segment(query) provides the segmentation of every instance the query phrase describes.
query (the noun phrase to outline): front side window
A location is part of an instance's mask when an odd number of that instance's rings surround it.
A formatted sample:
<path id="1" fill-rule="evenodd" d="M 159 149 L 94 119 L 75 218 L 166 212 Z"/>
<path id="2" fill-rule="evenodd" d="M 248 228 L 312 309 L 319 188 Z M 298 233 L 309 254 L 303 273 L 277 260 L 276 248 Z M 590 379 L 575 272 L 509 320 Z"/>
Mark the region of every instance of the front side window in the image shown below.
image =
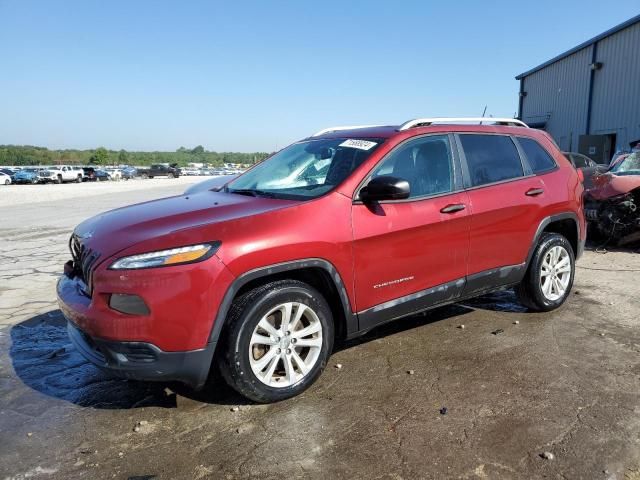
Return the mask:
<path id="1" fill-rule="evenodd" d="M 517 137 L 520 144 L 525 154 L 533 173 L 537 174 L 547 172 L 554 169 L 556 166 L 555 162 L 548 152 L 535 140 L 529 138 Z M 576 167 L 578 167 L 577 158 L 574 155 L 574 160 L 576 160 Z"/>
<path id="2" fill-rule="evenodd" d="M 407 180 L 410 186 L 410 198 L 430 196 L 453 191 L 453 174 L 451 149 L 447 134 L 423 137 L 407 142 L 389 154 L 373 172 L 372 177 L 387 175 Z"/>
<path id="3" fill-rule="evenodd" d="M 520 158 L 515 145 L 510 137 L 502 135 L 460 134 L 460 139 L 466 158 L 472 187 L 521 177 L 524 175 Z"/>
<path id="4" fill-rule="evenodd" d="M 262 196 L 289 199 L 309 199 L 318 197 L 328 192 L 340 184 L 380 146 L 382 139 L 339 138 L 311 140 L 295 143 L 275 154 L 228 184 L 225 189 L 226 192 L 257 196 Z"/>

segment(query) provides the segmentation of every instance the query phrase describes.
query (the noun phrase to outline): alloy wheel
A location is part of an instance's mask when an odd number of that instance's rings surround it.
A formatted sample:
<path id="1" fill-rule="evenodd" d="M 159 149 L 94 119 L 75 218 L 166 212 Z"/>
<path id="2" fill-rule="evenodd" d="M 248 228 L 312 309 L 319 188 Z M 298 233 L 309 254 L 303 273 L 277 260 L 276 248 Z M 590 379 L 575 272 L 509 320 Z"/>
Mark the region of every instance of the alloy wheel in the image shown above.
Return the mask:
<path id="1" fill-rule="evenodd" d="M 276 306 L 261 318 L 254 330 L 250 340 L 249 349 L 249 358 L 252 371 L 261 382 L 268 386 L 278 388 L 288 387 L 295 384 L 301 380 L 312 370 L 320 355 L 323 342 L 322 325 L 318 316 L 309 306 L 298 302 L 288 302 Z"/>
<path id="2" fill-rule="evenodd" d="M 567 290 L 571 277 L 571 257 L 564 247 L 556 245 L 547 251 L 544 256 L 541 264 L 540 281 L 540 287 L 543 294 L 548 300 L 555 301 L 563 297 Z"/>

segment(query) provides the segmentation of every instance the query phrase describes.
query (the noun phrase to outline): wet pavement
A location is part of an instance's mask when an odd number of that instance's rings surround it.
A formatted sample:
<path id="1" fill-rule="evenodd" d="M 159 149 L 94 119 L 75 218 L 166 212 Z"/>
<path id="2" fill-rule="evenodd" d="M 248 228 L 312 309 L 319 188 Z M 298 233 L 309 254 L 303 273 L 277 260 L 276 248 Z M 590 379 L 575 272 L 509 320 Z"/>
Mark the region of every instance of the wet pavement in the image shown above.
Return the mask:
<path id="1" fill-rule="evenodd" d="M 377 478 L 400 479 L 429 478 L 537 478 L 640 479 L 640 286 L 637 281 L 640 263 L 637 253 L 613 252 L 603 255 L 589 251 L 579 263 L 573 295 L 559 311 L 543 314 L 526 313 L 509 290 L 405 319 L 372 331 L 367 337 L 339 346 L 319 382 L 301 396 L 275 405 L 250 405 L 215 377 L 207 389 L 199 393 L 177 384 L 142 383 L 112 378 L 85 362 L 67 340 L 64 322 L 55 304 L 54 287 L 59 266 L 67 259 L 66 242 L 74 223 L 98 211 L 163 193 L 173 193 L 177 186 L 161 190 L 95 197 L 89 206 L 61 200 L 43 206 L 0 230 L 0 478 L 183 479 L 220 478 Z M 35 209 L 28 206 L 11 208 L 18 215 Z M 542 458 L 543 451 L 554 453 L 554 460 Z"/>

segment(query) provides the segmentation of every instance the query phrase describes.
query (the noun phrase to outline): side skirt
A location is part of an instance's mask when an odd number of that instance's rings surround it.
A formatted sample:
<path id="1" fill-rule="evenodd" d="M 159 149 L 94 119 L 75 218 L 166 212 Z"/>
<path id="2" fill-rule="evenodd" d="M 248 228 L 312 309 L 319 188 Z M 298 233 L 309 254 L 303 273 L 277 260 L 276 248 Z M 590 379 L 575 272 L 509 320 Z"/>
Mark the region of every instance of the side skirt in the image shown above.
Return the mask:
<path id="1" fill-rule="evenodd" d="M 359 329 L 348 336 L 348 338 L 353 338 L 366 333 L 373 328 L 391 321 L 445 305 L 450 304 L 516 285 L 523 279 L 526 272 L 526 263 L 502 267 L 481 272 L 383 303 L 357 313 Z"/>

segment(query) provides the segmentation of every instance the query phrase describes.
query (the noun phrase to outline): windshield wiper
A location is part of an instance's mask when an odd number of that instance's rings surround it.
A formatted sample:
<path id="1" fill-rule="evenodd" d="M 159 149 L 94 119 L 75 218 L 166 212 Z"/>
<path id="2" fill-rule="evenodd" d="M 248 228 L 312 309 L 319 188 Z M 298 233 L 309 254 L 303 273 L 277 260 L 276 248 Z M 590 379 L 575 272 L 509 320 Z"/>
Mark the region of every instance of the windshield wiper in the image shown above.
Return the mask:
<path id="1" fill-rule="evenodd" d="M 236 194 L 249 196 L 256 197 L 257 195 L 256 191 L 252 189 L 228 189 L 227 187 L 226 191 L 229 193 L 233 193 Z"/>
<path id="2" fill-rule="evenodd" d="M 232 193 L 249 196 L 258 197 L 263 197 L 274 198 L 275 194 L 266 191 L 254 189 L 227 189 L 227 192 Z"/>

